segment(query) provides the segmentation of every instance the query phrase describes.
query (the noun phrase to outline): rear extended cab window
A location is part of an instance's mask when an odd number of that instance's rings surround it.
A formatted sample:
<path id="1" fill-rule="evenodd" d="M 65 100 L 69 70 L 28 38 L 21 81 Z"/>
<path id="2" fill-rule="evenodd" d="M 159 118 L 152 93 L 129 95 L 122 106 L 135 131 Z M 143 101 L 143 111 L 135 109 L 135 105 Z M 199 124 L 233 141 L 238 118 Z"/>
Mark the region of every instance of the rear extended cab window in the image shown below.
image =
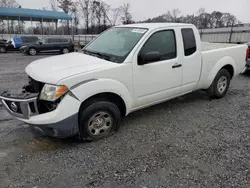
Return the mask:
<path id="1" fill-rule="evenodd" d="M 194 29 L 188 28 L 183 28 L 182 30 L 181 28 L 182 38 L 183 38 L 184 50 L 185 56 L 189 56 L 193 54 L 197 51 L 197 48 L 195 36 L 193 30 Z"/>

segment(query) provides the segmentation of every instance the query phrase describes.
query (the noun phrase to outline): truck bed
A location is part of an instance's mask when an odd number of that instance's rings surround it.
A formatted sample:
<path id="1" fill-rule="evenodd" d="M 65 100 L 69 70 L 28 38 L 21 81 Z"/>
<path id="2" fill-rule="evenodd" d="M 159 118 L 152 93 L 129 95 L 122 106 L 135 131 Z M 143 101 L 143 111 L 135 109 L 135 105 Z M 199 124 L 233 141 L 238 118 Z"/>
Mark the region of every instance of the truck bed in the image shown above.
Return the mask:
<path id="1" fill-rule="evenodd" d="M 202 69 L 201 73 L 200 82 L 198 88 L 207 89 L 211 84 L 213 80 L 215 75 L 212 76 L 211 75 L 216 73 L 216 70 L 214 73 L 212 69 L 217 70 L 215 66 L 220 66 L 218 65 L 223 64 L 226 62 L 229 62 L 234 65 L 234 75 L 238 75 L 244 68 L 246 63 L 245 59 L 247 46 L 246 45 L 232 44 L 216 43 L 212 43 L 202 42 Z"/>
<path id="2" fill-rule="evenodd" d="M 221 43 L 216 43 L 202 42 L 202 51 L 208 51 L 217 49 L 226 48 L 230 47 L 239 46 L 239 44 L 235 44 Z"/>

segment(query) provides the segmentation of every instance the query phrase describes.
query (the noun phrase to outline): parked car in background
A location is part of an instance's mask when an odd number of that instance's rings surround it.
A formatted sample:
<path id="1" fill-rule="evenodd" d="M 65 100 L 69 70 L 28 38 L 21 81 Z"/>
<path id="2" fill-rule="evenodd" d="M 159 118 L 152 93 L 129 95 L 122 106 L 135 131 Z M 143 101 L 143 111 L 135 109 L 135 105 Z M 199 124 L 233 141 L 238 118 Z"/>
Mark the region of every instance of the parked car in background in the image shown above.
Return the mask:
<path id="1" fill-rule="evenodd" d="M 18 49 L 23 46 L 37 41 L 40 39 L 36 36 L 16 36 L 18 37 L 14 36 L 16 37 L 12 37 L 11 42 L 12 40 L 12 44 L 13 44 L 15 49 Z"/>
<path id="2" fill-rule="evenodd" d="M 7 42 L 2 41 L 1 43 L 0 41 L 0 53 L 6 53 L 8 51 L 14 51 L 18 49 L 15 49 L 13 43 L 12 45 L 12 41 L 5 41 Z"/>
<path id="3" fill-rule="evenodd" d="M 150 24 L 137 24 L 116 26 L 106 31 L 95 39 L 84 48 L 81 53 L 74 53 L 42 59 L 36 61 L 27 66 L 26 72 L 29 77 L 29 84 L 24 86 L 22 94 L 5 91 L 0 97 L 3 104 L 9 113 L 20 120 L 34 126 L 38 130 L 47 135 L 62 138 L 78 135 L 82 140 L 97 140 L 113 134 L 118 130 L 121 118 L 135 111 L 172 99 L 200 89 L 208 91 L 211 97 L 220 98 L 225 96 L 229 88 L 231 79 L 242 71 L 246 63 L 246 53 L 247 45 L 202 43 L 197 29 L 194 25 L 188 24 L 166 23 L 152 23 Z"/>
<path id="4" fill-rule="evenodd" d="M 27 44 L 32 43 L 39 40 L 39 38 L 35 36 L 15 36 L 11 38 L 12 39 L 8 41 L 6 40 L 1 40 L 0 43 L 0 53 L 4 53 L 8 51 L 19 51 L 20 47 L 24 46 L 25 45 L 29 45 Z"/>
<path id="5" fill-rule="evenodd" d="M 74 45 L 71 39 L 63 38 L 55 38 L 49 37 L 51 38 L 44 38 L 35 42 L 24 46 L 20 48 L 21 51 L 26 54 L 31 55 L 33 56 L 43 52 L 58 52 L 64 54 L 66 54 L 74 51 Z"/>
<path id="6" fill-rule="evenodd" d="M 8 41 L 4 39 L 0 39 L 0 43 L 4 43 Z"/>

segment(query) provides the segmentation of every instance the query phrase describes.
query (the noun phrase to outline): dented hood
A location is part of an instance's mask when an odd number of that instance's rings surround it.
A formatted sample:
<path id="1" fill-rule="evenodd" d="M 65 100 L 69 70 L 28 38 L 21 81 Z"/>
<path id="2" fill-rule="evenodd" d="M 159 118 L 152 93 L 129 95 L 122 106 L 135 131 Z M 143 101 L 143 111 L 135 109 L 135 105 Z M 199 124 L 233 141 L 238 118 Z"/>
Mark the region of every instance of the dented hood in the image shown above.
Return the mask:
<path id="1" fill-rule="evenodd" d="M 70 54 L 55 56 L 38 60 L 33 62 L 26 67 L 26 72 L 29 76 L 35 80 L 45 83 L 56 84 L 61 80 L 75 75 L 87 73 L 92 71 L 96 71 L 102 69 L 108 68 L 116 65 L 115 63 L 111 62 L 95 57 L 81 53 L 70 53 Z"/>

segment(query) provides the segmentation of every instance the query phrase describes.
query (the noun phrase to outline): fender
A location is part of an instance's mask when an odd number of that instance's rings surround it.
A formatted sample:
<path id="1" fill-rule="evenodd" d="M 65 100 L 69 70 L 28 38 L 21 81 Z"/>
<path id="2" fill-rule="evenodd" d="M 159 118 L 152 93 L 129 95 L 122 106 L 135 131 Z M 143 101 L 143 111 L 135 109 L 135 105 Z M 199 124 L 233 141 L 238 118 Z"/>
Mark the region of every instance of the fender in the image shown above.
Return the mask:
<path id="1" fill-rule="evenodd" d="M 107 92 L 116 94 L 120 96 L 123 100 L 126 106 L 126 116 L 131 111 L 132 107 L 132 97 L 130 92 L 128 88 L 122 83 L 112 79 L 106 79 L 108 78 L 103 79 L 101 78 L 99 79 L 91 79 L 88 81 L 80 83 L 75 86 L 72 87 L 71 92 L 79 99 L 81 103 L 85 101 L 89 98 L 97 94 L 103 93 Z"/>
<path id="2" fill-rule="evenodd" d="M 227 65 L 231 65 L 233 67 L 234 71 L 235 74 L 236 70 L 236 65 L 235 61 L 232 57 L 228 56 L 221 58 L 215 65 L 210 72 L 208 76 L 207 83 L 207 87 L 210 87 L 214 80 L 217 74 L 223 67 Z"/>

